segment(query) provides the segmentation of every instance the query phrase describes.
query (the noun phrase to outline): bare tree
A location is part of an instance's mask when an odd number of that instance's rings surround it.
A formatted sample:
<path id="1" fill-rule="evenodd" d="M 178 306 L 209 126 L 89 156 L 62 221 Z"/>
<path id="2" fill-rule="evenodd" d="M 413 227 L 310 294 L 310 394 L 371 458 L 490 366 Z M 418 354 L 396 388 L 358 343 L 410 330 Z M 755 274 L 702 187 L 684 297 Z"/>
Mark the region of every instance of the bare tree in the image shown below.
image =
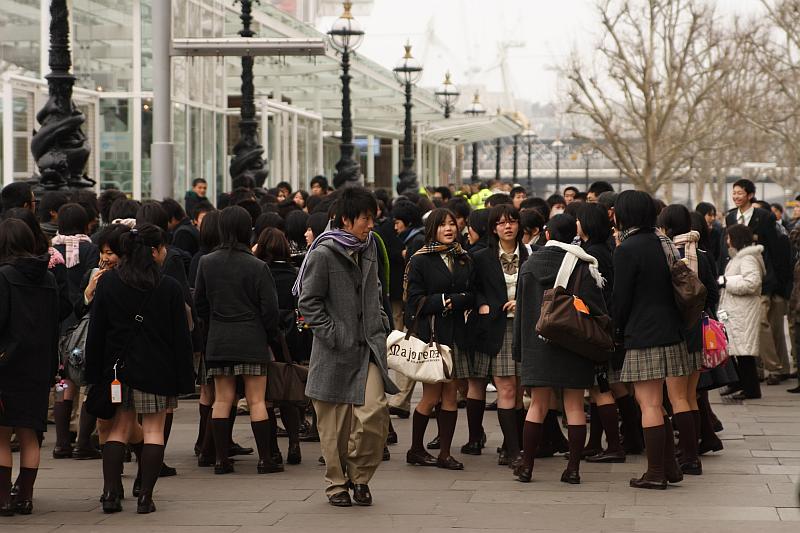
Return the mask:
<path id="1" fill-rule="evenodd" d="M 594 68 L 588 68 L 575 53 L 563 71 L 569 83 L 569 111 L 589 120 L 593 127 L 591 132 L 575 132 L 574 136 L 590 143 L 618 166 L 637 188 L 654 193 L 689 169 L 699 150 L 708 150 L 707 140 L 719 126 L 719 120 L 708 119 L 714 106 L 706 106 L 718 88 L 725 83 L 732 66 L 732 49 L 730 41 L 717 29 L 712 8 L 691 0 L 599 0 L 597 8 L 603 31 L 593 63 Z"/>

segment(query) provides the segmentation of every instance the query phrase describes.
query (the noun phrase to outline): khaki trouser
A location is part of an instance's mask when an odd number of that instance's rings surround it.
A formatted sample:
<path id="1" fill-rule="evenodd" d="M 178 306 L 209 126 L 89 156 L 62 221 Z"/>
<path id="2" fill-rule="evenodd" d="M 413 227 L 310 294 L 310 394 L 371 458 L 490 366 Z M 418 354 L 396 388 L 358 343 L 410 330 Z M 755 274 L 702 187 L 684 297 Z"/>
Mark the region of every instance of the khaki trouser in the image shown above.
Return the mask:
<path id="1" fill-rule="evenodd" d="M 400 391 L 389 399 L 389 405 L 407 411 L 411 411 L 410 405 L 412 396 L 415 388 L 416 382 L 399 373 L 395 372 L 394 381 Z M 403 302 L 392 301 L 392 307 L 393 317 L 395 328 L 402 331 L 404 329 L 403 314 Z"/>
<path id="2" fill-rule="evenodd" d="M 790 369 L 789 356 L 786 343 L 785 335 L 784 320 L 787 313 L 787 301 L 779 295 L 761 296 L 760 354 L 766 371 L 777 374 L 789 373 Z"/>
<path id="3" fill-rule="evenodd" d="M 321 451 L 326 463 L 325 479 L 330 484 L 326 489 L 326 495 L 330 496 L 347 490 L 348 479 L 355 484 L 368 484 L 381 462 L 389 425 L 389 417 L 383 382 L 380 371 L 375 364 L 370 362 L 366 386 L 365 402 L 363 406 L 312 400 L 316 412 Z"/>

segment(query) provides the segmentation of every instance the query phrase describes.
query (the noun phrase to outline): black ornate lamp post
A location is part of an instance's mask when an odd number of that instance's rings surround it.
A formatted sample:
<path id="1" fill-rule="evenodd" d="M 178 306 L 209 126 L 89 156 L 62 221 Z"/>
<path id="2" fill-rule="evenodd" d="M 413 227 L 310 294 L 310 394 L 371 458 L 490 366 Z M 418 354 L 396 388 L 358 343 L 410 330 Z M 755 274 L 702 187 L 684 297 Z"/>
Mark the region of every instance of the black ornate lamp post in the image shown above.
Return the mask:
<path id="1" fill-rule="evenodd" d="M 458 90 L 457 86 L 452 83 L 450 71 L 448 71 L 445 76 L 445 80 L 434 93 L 438 103 L 444 108 L 444 117 L 449 119 L 451 112 L 455 109 L 455 104 L 460 95 L 460 91 Z"/>
<path id="2" fill-rule="evenodd" d="M 522 135 L 527 143 L 527 188 L 530 190 L 532 183 L 532 165 L 533 143 L 536 140 L 537 136 L 532 130 L 525 130 Z"/>
<path id="3" fill-rule="evenodd" d="M 495 179 L 500 181 L 501 177 L 501 168 L 502 146 L 502 139 L 497 137 L 496 142 L 496 151 L 495 174 Z"/>
<path id="4" fill-rule="evenodd" d="M 264 150 L 257 138 L 258 126 L 254 98 L 253 72 L 254 56 L 242 56 L 240 120 L 239 127 L 241 137 L 233 149 L 234 155 L 231 161 L 229 169 L 234 189 L 240 185 L 246 185 L 251 179 L 255 187 L 262 187 L 269 173 L 269 164 L 262 157 Z M 251 30 L 252 16 L 252 5 L 254 1 L 260 4 L 260 0 L 234 0 L 234 4 L 238 2 L 242 5 L 240 18 L 244 28 L 238 33 L 241 37 L 250 38 L 255 36 L 255 32 Z"/>
<path id="5" fill-rule="evenodd" d="M 516 183 L 518 176 L 518 153 L 519 135 L 514 135 L 513 140 L 513 171 L 512 173 L 513 179 Z"/>
<path id="6" fill-rule="evenodd" d="M 336 165 L 337 171 L 333 181 L 334 186 L 338 188 L 348 184 L 358 184 L 360 177 L 360 164 L 353 159 L 354 147 L 352 140 L 352 123 L 350 89 L 350 53 L 358 47 L 363 40 L 364 33 L 359 24 L 351 15 L 352 1 L 343 2 L 344 12 L 334 23 L 328 34 L 332 45 L 341 55 L 342 74 L 340 78 L 342 82 L 342 108 L 340 158 Z"/>
<path id="7" fill-rule="evenodd" d="M 555 152 L 556 158 L 555 193 L 558 194 L 560 190 L 560 160 L 564 144 L 560 139 L 556 139 L 551 145 L 551 149 Z"/>
<path id="8" fill-rule="evenodd" d="M 476 91 L 472 102 L 464 112 L 466 114 L 475 117 L 486 114 L 486 109 L 481 103 L 479 97 L 479 93 Z M 471 181 L 475 183 L 479 182 L 478 157 L 478 142 L 472 142 L 472 172 Z"/>
<path id="9" fill-rule="evenodd" d="M 404 46 L 405 54 L 393 70 L 397 81 L 405 87 L 405 125 L 404 140 L 403 167 L 400 173 L 397 188 L 398 195 L 410 191 L 418 190 L 417 176 L 413 169 L 414 161 L 414 155 L 412 129 L 412 117 L 411 112 L 413 105 L 411 101 L 412 93 L 412 85 L 420 79 L 422 71 L 422 67 L 419 63 L 411 54 L 411 46 L 409 42 Z"/>
<path id="10" fill-rule="evenodd" d="M 69 13 L 67 0 L 51 0 L 50 5 L 50 37 L 49 64 L 51 71 L 47 76 L 49 98 L 44 107 L 37 113 L 36 117 L 41 126 L 34 134 L 31 143 L 31 152 L 39 169 L 39 188 L 45 190 L 54 190 L 68 188 L 79 189 L 93 186 L 96 182 L 86 175 L 85 169 L 91 150 L 88 140 L 81 128 L 86 118 L 75 106 L 72 100 L 72 89 L 76 78 L 70 73 L 71 65 L 71 56 L 69 44 Z"/>

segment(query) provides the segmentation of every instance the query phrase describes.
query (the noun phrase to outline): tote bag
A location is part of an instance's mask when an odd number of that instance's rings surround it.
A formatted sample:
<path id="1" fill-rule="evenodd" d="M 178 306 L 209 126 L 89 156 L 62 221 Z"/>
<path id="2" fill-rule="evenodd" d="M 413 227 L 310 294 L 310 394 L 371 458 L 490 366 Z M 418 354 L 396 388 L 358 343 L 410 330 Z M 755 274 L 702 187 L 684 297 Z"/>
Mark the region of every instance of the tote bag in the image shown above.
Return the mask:
<path id="1" fill-rule="evenodd" d="M 703 370 L 709 370 L 715 368 L 723 364 L 729 359 L 727 335 L 724 324 L 707 316 L 703 316 Z"/>
<path id="2" fill-rule="evenodd" d="M 425 300 L 424 298 L 418 306 L 412 326 L 406 332 L 395 330 L 387 337 L 387 366 L 412 380 L 431 384 L 451 381 L 453 365 L 452 356 L 450 347 L 437 342 L 435 336 L 435 319 L 431 317 L 431 341 L 426 343 L 414 335 L 418 317 Z"/>

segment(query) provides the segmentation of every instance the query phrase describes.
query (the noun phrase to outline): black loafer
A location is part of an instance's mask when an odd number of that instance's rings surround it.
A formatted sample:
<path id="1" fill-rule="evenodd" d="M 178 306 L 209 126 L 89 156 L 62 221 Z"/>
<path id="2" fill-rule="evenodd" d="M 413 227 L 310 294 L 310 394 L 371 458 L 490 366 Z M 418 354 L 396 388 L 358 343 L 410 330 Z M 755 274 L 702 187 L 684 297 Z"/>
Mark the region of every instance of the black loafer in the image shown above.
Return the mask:
<path id="1" fill-rule="evenodd" d="M 481 455 L 482 451 L 482 446 L 480 442 L 469 442 L 461 447 L 461 453 L 468 455 Z"/>
<path id="2" fill-rule="evenodd" d="M 0 516 L 7 517 L 13 516 L 15 513 L 15 504 L 10 500 L 4 503 L 0 504 Z"/>
<path id="3" fill-rule="evenodd" d="M 210 467 L 215 465 L 216 459 L 207 457 L 201 454 L 197 458 L 197 463 L 198 467 Z"/>
<path id="4" fill-rule="evenodd" d="M 102 455 L 100 451 L 96 449 L 92 448 L 74 448 L 71 457 L 78 460 L 92 460 L 101 459 Z"/>
<path id="5" fill-rule="evenodd" d="M 710 452 L 715 452 L 723 450 L 724 446 L 721 440 L 717 439 L 716 441 L 701 441 L 698 445 L 698 455 L 703 455 Z"/>
<path id="6" fill-rule="evenodd" d="M 516 476 L 516 480 L 520 482 L 527 483 L 531 482 L 532 476 L 533 467 L 522 464 L 517 468 L 515 469 L 514 474 Z"/>
<path id="7" fill-rule="evenodd" d="M 501 449 L 498 456 L 498 465 L 503 466 L 508 466 L 510 462 L 507 452 L 505 449 Z"/>
<path id="8" fill-rule="evenodd" d="M 372 496 L 369 488 L 367 484 L 354 484 L 353 489 L 353 494 L 352 499 L 354 504 L 361 506 L 368 506 L 372 505 Z"/>
<path id="9" fill-rule="evenodd" d="M 271 460 L 273 463 L 282 465 L 284 461 L 281 452 L 277 450 L 273 452 L 271 456 Z"/>
<path id="10" fill-rule="evenodd" d="M 585 458 L 588 463 L 626 463 L 626 455 L 624 451 L 620 450 L 621 451 L 603 451 L 595 455 Z"/>
<path id="11" fill-rule="evenodd" d="M 267 474 L 284 472 L 284 468 L 283 464 L 273 462 L 269 463 L 265 463 L 263 460 L 259 460 L 257 466 L 257 470 L 258 474 Z"/>
<path id="12" fill-rule="evenodd" d="M 138 498 L 140 496 L 141 492 L 141 485 L 142 481 L 140 477 L 138 476 L 137 476 L 134 481 L 133 487 L 132 490 L 132 494 L 133 496 Z"/>
<path id="13" fill-rule="evenodd" d="M 234 472 L 234 468 L 233 464 L 229 461 L 217 461 L 214 466 L 214 473 L 218 475 L 228 474 Z"/>
<path id="14" fill-rule="evenodd" d="M 176 476 L 177 472 L 175 468 L 169 466 L 164 463 L 162 463 L 161 469 L 159 473 L 159 477 L 169 477 Z"/>
<path id="15" fill-rule="evenodd" d="M 143 493 L 138 497 L 137 508 L 137 514 L 148 514 L 156 511 L 156 507 L 152 499 L 152 495 L 150 494 Z"/>
<path id="16" fill-rule="evenodd" d="M 426 448 L 430 450 L 436 450 L 440 449 L 440 442 L 438 434 L 433 440 L 428 443 L 427 442 Z"/>
<path id="17" fill-rule="evenodd" d="M 56 446 L 53 450 L 52 455 L 54 459 L 63 459 L 72 457 L 73 449 L 71 446 L 65 447 Z"/>
<path id="18" fill-rule="evenodd" d="M 328 497 L 329 501 L 332 506 L 341 507 L 351 507 L 352 503 L 350 495 L 347 491 L 343 491 Z"/>
<path id="19" fill-rule="evenodd" d="M 580 484 L 580 479 L 579 472 L 570 470 L 569 469 L 565 469 L 561 476 L 561 482 L 572 484 Z"/>
<path id="20" fill-rule="evenodd" d="M 250 455 L 254 453 L 254 448 L 244 447 L 236 443 L 232 443 L 229 449 L 228 454 L 229 457 L 233 457 L 239 455 Z"/>
<path id="21" fill-rule="evenodd" d="M 681 470 L 684 475 L 702 475 L 702 465 L 700 460 L 693 461 L 681 462 L 680 465 Z"/>
<path id="22" fill-rule="evenodd" d="M 631 479 L 629 483 L 630 487 L 635 488 L 657 490 L 665 490 L 667 487 L 667 482 L 665 479 L 657 480 L 648 480 L 644 475 L 640 478 L 635 478 Z"/>
<path id="23" fill-rule="evenodd" d="M 301 464 L 302 459 L 301 450 L 299 443 L 290 444 L 287 454 L 286 462 L 291 465 L 297 465 Z"/>
<path id="24" fill-rule="evenodd" d="M 116 513 L 122 511 L 121 499 L 118 495 L 112 492 L 106 492 L 101 496 L 102 508 L 103 512 L 107 514 Z"/>
<path id="25" fill-rule="evenodd" d="M 449 470 L 464 470 L 464 465 L 460 462 L 455 459 L 451 456 L 448 456 L 446 459 L 437 458 L 436 463 L 436 467 Z"/>
<path id="26" fill-rule="evenodd" d="M 28 515 L 32 514 L 33 509 L 33 505 L 32 500 L 20 500 L 15 502 L 14 509 L 16 514 L 24 515 Z"/>
<path id="27" fill-rule="evenodd" d="M 390 431 L 387 435 L 386 443 L 387 445 L 396 444 L 398 443 L 398 437 L 396 432 L 394 431 Z"/>
<path id="28" fill-rule="evenodd" d="M 382 459 L 382 461 L 388 461 L 391 459 L 391 455 L 388 449 L 389 448 L 385 446 L 383 450 Z"/>
<path id="29" fill-rule="evenodd" d="M 410 411 L 399 408 L 390 405 L 388 409 L 390 414 L 402 419 L 408 419 L 410 416 Z"/>
<path id="30" fill-rule="evenodd" d="M 436 458 L 431 455 L 424 450 L 416 450 L 412 449 L 407 451 L 406 463 L 419 466 L 436 466 L 437 463 Z"/>

